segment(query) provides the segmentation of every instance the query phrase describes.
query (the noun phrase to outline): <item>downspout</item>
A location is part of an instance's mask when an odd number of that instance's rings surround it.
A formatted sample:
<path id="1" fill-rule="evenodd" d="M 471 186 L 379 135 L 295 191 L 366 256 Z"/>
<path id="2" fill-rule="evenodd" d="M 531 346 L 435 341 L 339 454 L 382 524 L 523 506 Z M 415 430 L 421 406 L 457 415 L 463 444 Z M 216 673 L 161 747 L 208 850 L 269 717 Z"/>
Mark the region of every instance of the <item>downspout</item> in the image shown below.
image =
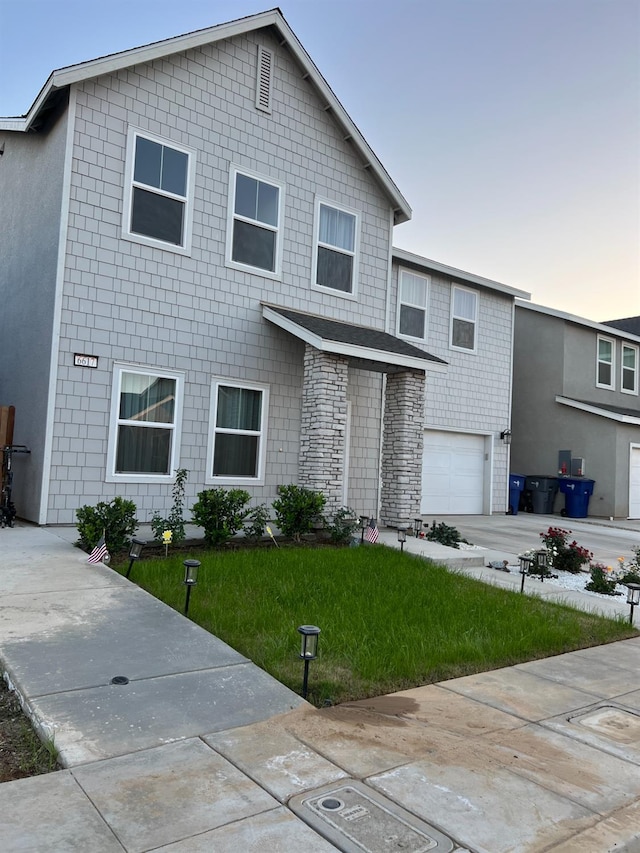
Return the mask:
<path id="1" fill-rule="evenodd" d="M 38 521 L 39 525 L 46 525 L 48 517 L 48 502 L 51 476 L 52 450 L 56 402 L 63 290 L 66 265 L 66 249 L 69 221 L 70 193 L 76 115 L 77 91 L 75 86 L 71 85 L 69 90 L 68 119 L 64 160 L 57 264 L 50 361 L 47 407 L 40 502 Z"/>

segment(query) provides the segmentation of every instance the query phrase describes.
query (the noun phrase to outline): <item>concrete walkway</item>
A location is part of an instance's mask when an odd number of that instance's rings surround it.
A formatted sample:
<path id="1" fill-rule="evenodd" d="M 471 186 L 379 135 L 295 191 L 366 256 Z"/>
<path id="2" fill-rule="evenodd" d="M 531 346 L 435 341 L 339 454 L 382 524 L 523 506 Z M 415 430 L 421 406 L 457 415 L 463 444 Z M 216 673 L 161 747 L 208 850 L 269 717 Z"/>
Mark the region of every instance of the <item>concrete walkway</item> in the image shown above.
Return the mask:
<path id="1" fill-rule="evenodd" d="M 86 565 L 86 556 L 72 546 L 76 530 L 22 526 L 0 531 L 0 666 L 23 698 L 27 711 L 42 729 L 54 736 L 65 770 L 0 785 L 0 850 L 12 851 L 220 851 L 274 853 L 342 851 L 473 851 L 477 853 L 595 853 L 640 851 L 640 638 L 317 711 L 232 649 L 106 567 Z M 495 558 L 515 562 L 515 556 L 494 547 L 455 551 L 414 538 L 404 547 L 489 581 L 519 588 L 520 576 L 485 567 Z M 527 589 L 592 609 L 594 598 L 527 579 Z M 626 604 L 598 600 L 598 607 L 627 612 Z M 380 540 L 397 547 L 396 532 L 383 531 Z M 128 683 L 111 683 L 121 675 Z"/>

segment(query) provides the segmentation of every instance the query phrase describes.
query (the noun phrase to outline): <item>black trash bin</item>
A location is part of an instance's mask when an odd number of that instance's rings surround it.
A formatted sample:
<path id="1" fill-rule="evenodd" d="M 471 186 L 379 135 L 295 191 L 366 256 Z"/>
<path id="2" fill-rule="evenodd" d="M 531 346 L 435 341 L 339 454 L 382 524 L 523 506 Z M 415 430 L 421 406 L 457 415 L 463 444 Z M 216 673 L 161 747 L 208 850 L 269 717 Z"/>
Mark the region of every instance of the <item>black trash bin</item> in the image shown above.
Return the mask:
<path id="1" fill-rule="evenodd" d="M 525 485 L 525 476 L 512 473 L 509 476 L 509 514 L 517 515 L 519 507 L 521 495 Z"/>
<path id="2" fill-rule="evenodd" d="M 525 478 L 525 489 L 531 493 L 532 508 L 534 513 L 547 514 L 553 514 L 555 497 L 558 490 L 558 479 L 555 477 L 530 475 Z"/>
<path id="3" fill-rule="evenodd" d="M 561 514 L 571 518 L 585 518 L 588 514 L 589 499 L 593 492 L 595 481 L 587 478 L 579 477 L 567 477 L 561 479 L 559 485 L 560 490 L 565 496 L 565 507 Z"/>

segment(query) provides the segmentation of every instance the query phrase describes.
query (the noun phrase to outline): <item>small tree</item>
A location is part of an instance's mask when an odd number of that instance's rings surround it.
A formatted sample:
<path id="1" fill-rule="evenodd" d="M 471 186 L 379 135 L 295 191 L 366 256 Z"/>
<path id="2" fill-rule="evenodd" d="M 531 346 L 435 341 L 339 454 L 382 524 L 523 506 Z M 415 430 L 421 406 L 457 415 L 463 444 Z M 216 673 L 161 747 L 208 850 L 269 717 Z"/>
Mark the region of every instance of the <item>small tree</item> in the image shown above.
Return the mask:
<path id="1" fill-rule="evenodd" d="M 214 547 L 223 544 L 240 530 L 250 511 L 245 508 L 251 497 L 247 491 L 239 489 L 226 490 L 222 488 L 201 491 L 198 495 L 198 500 L 192 508 L 193 520 L 196 525 L 203 527 L 205 543 Z"/>
<path id="2" fill-rule="evenodd" d="M 323 520 L 322 513 L 326 500 L 324 495 L 320 492 L 292 484 L 278 486 L 278 492 L 279 498 L 273 502 L 273 508 L 278 526 L 284 535 L 291 538 L 298 543 L 302 535 L 311 531 L 314 522 Z"/>
<path id="3" fill-rule="evenodd" d="M 185 491 L 185 486 L 189 472 L 184 467 L 176 470 L 175 482 L 172 491 L 173 504 L 168 518 L 162 518 L 157 512 L 152 516 L 151 525 L 155 539 L 159 542 L 163 542 L 163 533 L 168 529 L 172 534 L 172 541 L 176 543 L 183 541 L 186 537 L 183 514 Z"/>
<path id="4" fill-rule="evenodd" d="M 136 516 L 136 505 L 131 501 L 116 496 L 111 502 L 98 502 L 95 507 L 86 505 L 76 510 L 76 514 L 78 521 L 76 526 L 79 534 L 78 544 L 86 551 L 91 551 L 99 541 L 104 532 L 106 547 L 111 554 L 116 553 L 127 547 L 128 541 L 134 534 L 138 527 Z"/>

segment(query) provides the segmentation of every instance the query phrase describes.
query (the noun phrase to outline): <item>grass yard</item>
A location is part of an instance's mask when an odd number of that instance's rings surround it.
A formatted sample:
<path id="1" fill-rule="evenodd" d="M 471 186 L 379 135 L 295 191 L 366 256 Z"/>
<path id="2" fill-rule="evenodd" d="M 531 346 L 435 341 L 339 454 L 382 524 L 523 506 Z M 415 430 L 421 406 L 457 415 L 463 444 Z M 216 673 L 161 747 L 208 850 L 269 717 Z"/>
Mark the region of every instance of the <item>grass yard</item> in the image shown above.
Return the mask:
<path id="1" fill-rule="evenodd" d="M 635 636 L 638 632 L 625 621 L 608 619 L 484 584 L 420 558 L 381 546 L 349 548 L 312 548 L 298 547 L 229 551 L 169 552 L 169 557 L 138 561 L 130 578 L 158 598 L 182 612 L 185 601 L 183 560 L 191 556 L 201 561 L 197 585 L 191 591 L 189 617 L 300 694 L 303 669 L 297 626 L 310 623 L 321 628 L 318 659 L 310 664 L 308 701 L 320 705 L 369 697 Z"/>

